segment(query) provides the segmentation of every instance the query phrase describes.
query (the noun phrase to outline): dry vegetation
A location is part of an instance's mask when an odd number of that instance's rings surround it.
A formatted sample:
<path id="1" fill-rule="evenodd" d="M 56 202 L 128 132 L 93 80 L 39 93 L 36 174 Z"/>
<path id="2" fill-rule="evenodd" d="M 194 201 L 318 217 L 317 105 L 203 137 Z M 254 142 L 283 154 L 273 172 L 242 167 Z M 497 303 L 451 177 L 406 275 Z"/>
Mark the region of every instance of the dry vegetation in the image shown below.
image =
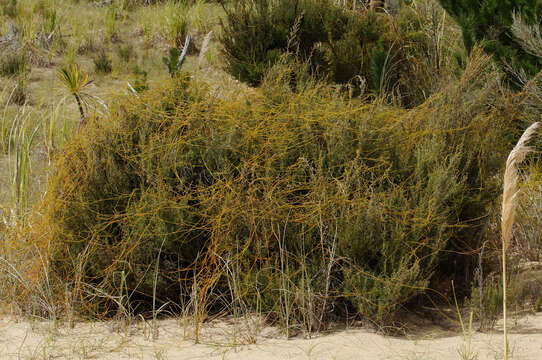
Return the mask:
<path id="1" fill-rule="evenodd" d="M 502 189 L 506 158 L 525 129 L 542 116 L 541 75 L 530 79 L 517 70 L 521 84 L 510 87 L 498 65 L 478 47 L 467 53 L 461 42 L 460 30 L 433 0 L 417 0 L 390 13 L 373 11 L 356 2 L 299 2 L 299 13 L 291 13 L 287 3 L 254 1 L 258 9 L 210 2 L 144 1 L 0 0 L 0 299 L 3 311 L 14 316 L 67 322 L 70 326 L 81 320 L 115 320 L 118 332 L 142 323 L 150 340 L 159 338 L 159 317 L 180 317 L 186 338 L 199 342 L 214 319 L 235 319 L 228 333 L 234 344 L 255 342 L 265 325 L 277 325 L 288 338 L 300 334 L 310 337 L 341 324 L 363 324 L 387 333 L 409 329 L 406 313 L 461 325 L 465 345 L 457 356 L 474 360 L 476 351 L 469 346 L 473 330 L 491 330 L 501 314 L 503 302 L 501 228 Z M 530 142 L 534 151 L 517 170 L 513 190 L 504 196 L 518 202 L 517 214 L 506 224 L 508 313 L 538 312 L 542 303 L 541 242 L 542 211 L 540 141 L 535 134 Z M 537 56 L 540 32 L 516 19 L 513 30 L 532 56 Z M 316 24 L 330 6 L 335 10 L 325 24 Z M 251 33 L 242 27 L 260 26 L 269 32 Z"/>

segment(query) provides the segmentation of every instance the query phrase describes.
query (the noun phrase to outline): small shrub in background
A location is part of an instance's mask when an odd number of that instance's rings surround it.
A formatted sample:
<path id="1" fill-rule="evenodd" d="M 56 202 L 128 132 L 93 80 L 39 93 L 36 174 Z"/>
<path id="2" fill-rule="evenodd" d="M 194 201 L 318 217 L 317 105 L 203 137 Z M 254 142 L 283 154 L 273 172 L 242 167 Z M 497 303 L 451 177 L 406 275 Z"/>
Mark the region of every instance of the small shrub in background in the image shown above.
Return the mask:
<path id="1" fill-rule="evenodd" d="M 408 107 L 420 104 L 439 88 L 439 75 L 453 68 L 444 66 L 450 64 L 447 46 L 452 46 L 444 42 L 440 34 L 434 34 L 435 29 L 428 27 L 429 20 L 419 4 L 404 5 L 397 16 L 366 10 L 359 12 L 351 11 L 337 5 L 333 1 L 299 0 L 294 1 L 282 0 L 276 1 L 258 0 L 254 2 L 237 2 L 230 8 L 226 7 L 227 16 L 222 25 L 221 41 L 223 45 L 227 71 L 240 80 L 254 86 L 260 85 L 267 70 L 286 52 L 293 53 L 299 60 L 308 62 L 310 72 L 335 83 L 342 84 L 364 83 L 369 91 L 392 102 Z M 439 31 L 445 28 L 445 23 L 438 24 Z M 442 9 L 434 8 L 435 13 L 442 14 Z"/>
<path id="2" fill-rule="evenodd" d="M 177 65 L 179 61 L 180 53 L 180 51 L 175 47 L 171 48 L 170 48 L 168 52 L 168 56 L 164 56 L 162 59 L 163 63 L 167 66 L 168 70 L 169 75 L 174 78 L 178 71 L 178 67 Z"/>
<path id="3" fill-rule="evenodd" d="M 171 77 L 176 77 L 181 69 L 185 59 L 187 53 L 190 46 L 190 40 L 191 38 L 189 34 L 185 40 L 182 52 L 177 47 L 169 48 L 168 56 L 164 56 L 162 59 L 164 64 L 168 67 L 168 72 Z"/>
<path id="4" fill-rule="evenodd" d="M 98 53 L 97 57 L 94 58 L 94 64 L 95 72 L 98 73 L 107 74 L 111 72 L 112 70 L 112 64 L 111 60 L 103 48 L 102 48 L 100 52 Z"/>
<path id="5" fill-rule="evenodd" d="M 27 70 L 28 64 L 27 58 L 23 52 L 19 53 L 9 53 L 0 59 L 0 74 L 4 76 L 20 75 L 24 74 Z"/>
<path id="6" fill-rule="evenodd" d="M 19 12 L 17 1 L 18 0 L 5 0 L 1 3 L 3 15 L 4 14 L 10 18 L 16 18 Z"/>
<path id="7" fill-rule="evenodd" d="M 372 47 L 385 30 L 386 24 L 381 15 L 373 13 L 356 14 L 345 11 L 330 1 L 297 0 L 293 2 L 282 0 L 275 2 L 263 0 L 252 2 L 236 2 L 232 8 L 226 8 L 227 14 L 226 21 L 222 22 L 222 33 L 221 40 L 223 44 L 227 71 L 239 79 L 252 85 L 259 85 L 268 69 L 277 62 L 281 54 L 287 51 L 295 52 L 304 60 L 310 60 L 312 69 L 331 72 L 331 78 L 339 82 L 349 81 L 361 72 L 361 67 L 369 63 L 366 58 L 372 49 L 361 49 L 364 42 L 369 41 Z M 360 26 L 360 21 L 365 21 L 364 27 Z"/>
<path id="8" fill-rule="evenodd" d="M 119 58 L 122 62 L 127 63 L 131 62 L 137 58 L 137 53 L 135 52 L 132 44 L 125 44 L 127 45 L 122 45 L 116 48 L 117 51 L 116 51 Z"/>
<path id="9" fill-rule="evenodd" d="M 496 60 L 503 64 L 505 69 L 510 66 L 518 71 L 524 71 L 530 78 L 538 73 L 542 68 L 541 60 L 522 47 L 520 42 L 510 30 L 513 23 L 513 14 L 518 12 L 528 25 L 537 25 L 542 15 L 542 9 L 539 2 L 535 0 L 507 1 L 499 0 L 476 1 L 468 0 L 439 0 L 440 3 L 457 22 L 462 30 L 464 44 L 469 52 L 477 44 L 482 44 L 486 52 L 493 55 Z"/>

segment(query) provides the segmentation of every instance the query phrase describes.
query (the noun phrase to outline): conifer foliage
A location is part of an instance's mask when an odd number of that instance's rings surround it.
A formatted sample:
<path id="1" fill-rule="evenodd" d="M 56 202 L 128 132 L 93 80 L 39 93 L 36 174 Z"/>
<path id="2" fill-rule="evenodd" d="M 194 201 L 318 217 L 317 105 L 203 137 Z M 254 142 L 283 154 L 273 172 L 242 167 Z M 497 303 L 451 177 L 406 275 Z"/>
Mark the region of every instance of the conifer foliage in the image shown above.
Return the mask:
<path id="1" fill-rule="evenodd" d="M 510 30 L 513 20 L 513 13 L 519 13 L 528 24 L 537 24 L 542 14 L 540 1 L 534 0 L 439 0 L 440 3 L 451 16 L 455 19 L 462 29 L 464 44 L 469 52 L 476 43 L 482 43 L 485 51 L 493 55 L 501 64 L 510 65 L 515 69 L 525 71 L 527 75 L 535 75 L 542 67 L 540 60 L 525 51 Z"/>

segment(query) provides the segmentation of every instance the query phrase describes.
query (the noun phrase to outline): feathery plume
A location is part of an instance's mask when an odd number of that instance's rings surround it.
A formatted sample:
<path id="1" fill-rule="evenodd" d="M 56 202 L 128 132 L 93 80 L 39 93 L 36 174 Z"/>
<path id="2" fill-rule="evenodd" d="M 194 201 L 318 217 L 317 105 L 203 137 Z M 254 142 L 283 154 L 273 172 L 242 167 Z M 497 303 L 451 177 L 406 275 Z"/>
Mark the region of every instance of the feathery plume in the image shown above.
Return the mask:
<path id="1" fill-rule="evenodd" d="M 527 143 L 539 128 L 540 122 L 535 122 L 527 128 L 507 158 L 504 180 L 501 227 L 502 235 L 503 286 L 503 324 L 504 346 L 504 360 L 508 359 L 507 322 L 507 311 L 506 307 L 507 295 L 506 286 L 507 288 L 506 277 L 506 249 L 512 237 L 513 227 L 517 205 L 517 196 L 519 192 L 517 184 L 519 179 L 518 172 L 518 166 L 525 158 L 528 153 L 533 149 L 525 144 Z"/>
<path id="2" fill-rule="evenodd" d="M 212 35 L 213 31 L 209 31 L 205 37 L 204 37 L 198 59 L 198 68 L 200 68 L 204 61 L 206 52 L 207 52 L 208 48 Z"/>

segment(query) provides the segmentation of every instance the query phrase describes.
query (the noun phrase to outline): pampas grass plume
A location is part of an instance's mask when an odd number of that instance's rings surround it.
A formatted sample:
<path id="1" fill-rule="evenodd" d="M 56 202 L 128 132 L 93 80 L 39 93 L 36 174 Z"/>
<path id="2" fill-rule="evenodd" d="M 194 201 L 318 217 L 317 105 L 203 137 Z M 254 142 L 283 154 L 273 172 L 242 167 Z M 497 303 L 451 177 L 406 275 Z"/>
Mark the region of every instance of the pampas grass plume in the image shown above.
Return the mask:
<path id="1" fill-rule="evenodd" d="M 213 31 L 209 31 L 209 33 L 207 33 L 203 40 L 200 52 L 198 58 L 198 69 L 203 64 L 205 57 L 206 52 L 207 52 L 210 41 L 211 40 Z"/>
<path id="2" fill-rule="evenodd" d="M 507 324 L 506 293 L 507 284 L 506 281 L 506 249 L 511 240 L 513 232 L 513 227 L 517 205 L 517 196 L 519 192 L 518 187 L 518 166 L 525 158 L 528 153 L 533 149 L 525 144 L 527 143 L 539 128 L 540 122 L 535 122 L 527 128 L 507 158 L 504 179 L 501 227 L 502 235 L 503 286 L 503 324 L 504 346 L 504 359 L 508 360 Z"/>

